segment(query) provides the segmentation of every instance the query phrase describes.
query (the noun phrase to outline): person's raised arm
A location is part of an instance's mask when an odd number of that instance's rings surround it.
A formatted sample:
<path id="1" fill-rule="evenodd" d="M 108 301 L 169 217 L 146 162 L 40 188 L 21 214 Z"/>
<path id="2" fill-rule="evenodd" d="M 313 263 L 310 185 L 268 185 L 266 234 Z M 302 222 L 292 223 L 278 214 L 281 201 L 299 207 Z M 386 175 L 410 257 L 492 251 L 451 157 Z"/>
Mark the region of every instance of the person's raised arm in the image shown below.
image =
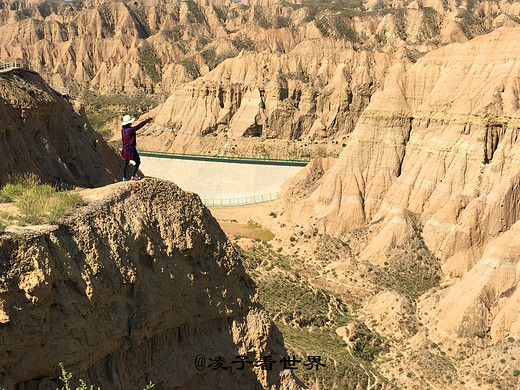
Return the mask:
<path id="1" fill-rule="evenodd" d="M 136 131 L 138 130 L 148 123 L 154 119 L 152 118 L 148 118 L 146 119 L 135 126 L 132 127 L 133 130 Z"/>

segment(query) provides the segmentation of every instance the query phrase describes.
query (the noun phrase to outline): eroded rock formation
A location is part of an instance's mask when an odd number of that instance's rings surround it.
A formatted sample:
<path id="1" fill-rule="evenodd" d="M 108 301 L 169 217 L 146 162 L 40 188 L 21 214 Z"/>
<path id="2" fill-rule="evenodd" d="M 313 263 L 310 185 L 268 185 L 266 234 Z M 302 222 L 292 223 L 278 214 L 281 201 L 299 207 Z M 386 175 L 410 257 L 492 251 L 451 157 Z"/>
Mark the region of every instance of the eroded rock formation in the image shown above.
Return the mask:
<path id="1" fill-rule="evenodd" d="M 47 181 L 66 183 L 86 187 L 98 186 L 113 182 L 120 176 L 120 160 L 115 149 L 111 147 L 90 127 L 83 112 L 77 113 L 69 102 L 46 84 L 40 76 L 24 69 L 1 74 L 0 81 L 0 114 L 2 121 L 0 128 L 0 169 L 2 173 L 0 177 L 0 185 L 5 184 L 10 177 L 32 171 Z"/>
<path id="2" fill-rule="evenodd" d="M 209 212 L 195 195 L 183 191 L 173 184 L 149 178 L 139 183 L 120 184 L 81 192 L 90 205 L 80 208 L 62 224 L 35 228 L 28 227 L 20 234 L 3 233 L 0 238 L 0 387 L 8 389 L 53 389 L 60 362 L 81 377 L 106 389 L 136 389 L 151 380 L 159 389 L 229 389 L 233 388 L 264 389 L 300 389 L 290 374 L 275 364 L 270 372 L 248 364 L 244 370 L 237 370 L 237 366 L 225 370 L 208 367 L 217 356 L 225 357 L 227 366 L 239 355 L 246 355 L 254 361 L 265 355 L 281 358 L 286 352 L 279 332 L 256 302 L 252 283 L 244 271 L 237 253 Z M 197 354 L 205 354 L 206 362 L 200 371 L 194 366 Z"/>
<path id="3" fill-rule="evenodd" d="M 156 117 L 155 123 L 142 142 L 145 146 L 152 144 L 154 149 L 171 150 L 199 151 L 213 141 L 210 133 L 218 132 L 236 140 L 243 138 L 257 137 L 263 139 L 309 139 L 342 138 L 351 132 L 358 118 L 376 87 L 374 80 L 382 79 L 391 60 L 389 56 L 379 53 L 356 52 L 345 48 L 341 53 L 330 59 L 312 59 L 307 56 L 293 55 L 243 53 L 235 58 L 226 60 L 213 71 L 191 83 L 177 88 L 163 105 L 155 109 L 151 114 Z"/>
<path id="4" fill-rule="evenodd" d="M 398 60 L 407 66 L 431 50 L 448 43 L 462 42 L 500 27 L 518 25 L 518 8 L 514 3 L 494 1 L 365 1 L 357 3 L 344 3 L 256 0 L 236 2 L 219 0 L 183 1 L 89 1 L 78 3 L 15 1 L 0 2 L 0 58 L 23 58 L 28 60 L 56 85 L 67 84 L 77 96 L 85 87 L 102 94 L 144 91 L 172 96 L 160 110 L 161 120 L 143 146 L 162 150 L 256 154 L 250 148 L 240 145 L 240 139 L 253 137 L 287 139 L 331 140 L 336 144 L 352 130 L 374 92 L 379 89 L 390 65 Z M 238 141 L 233 152 L 225 136 Z M 218 142 L 208 137 L 209 133 L 222 135 Z"/>
<path id="5" fill-rule="evenodd" d="M 432 322 L 431 333 L 457 338 L 470 336 L 477 332 L 483 332 L 499 339 L 517 331 L 517 314 L 520 310 L 515 294 L 518 278 L 516 273 L 519 251 L 514 239 L 520 214 L 520 145 L 518 137 L 520 53 L 515 42 L 520 36 L 518 28 L 502 28 L 490 34 L 478 37 L 467 43 L 450 45 L 427 54 L 408 70 L 401 64 L 394 65 L 387 76 L 383 90 L 375 94 L 359 121 L 339 159 L 315 185 L 315 190 L 290 208 L 290 220 L 307 224 L 331 235 L 345 238 L 355 229 L 369 224 L 372 236 L 361 246 L 361 256 L 372 259 L 377 264 L 387 261 L 392 248 L 418 237 L 441 264 L 446 281 L 454 277 L 453 285 L 423 302 Z M 463 296 L 464 308 L 459 307 Z"/>

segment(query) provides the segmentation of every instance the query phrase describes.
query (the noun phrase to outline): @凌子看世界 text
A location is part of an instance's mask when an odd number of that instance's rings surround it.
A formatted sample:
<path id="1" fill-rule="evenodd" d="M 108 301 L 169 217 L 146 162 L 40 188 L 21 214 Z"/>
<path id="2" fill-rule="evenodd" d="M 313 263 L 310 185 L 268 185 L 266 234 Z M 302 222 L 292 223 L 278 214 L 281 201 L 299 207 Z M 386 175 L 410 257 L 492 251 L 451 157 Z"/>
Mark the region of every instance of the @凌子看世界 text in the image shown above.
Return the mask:
<path id="1" fill-rule="evenodd" d="M 310 370 L 315 369 L 317 370 L 325 365 L 321 360 L 321 356 L 307 356 L 305 360 L 298 359 L 294 356 L 284 356 L 279 360 L 275 360 L 272 355 L 261 356 L 255 360 L 250 358 L 246 355 L 238 355 L 231 359 L 226 359 L 226 357 L 219 355 L 206 358 L 205 354 L 198 354 L 195 358 L 194 363 L 197 370 L 201 371 L 205 369 L 220 370 L 218 369 L 226 370 L 231 368 L 233 369 L 242 370 L 249 366 L 254 367 L 258 367 L 263 370 L 272 370 L 275 365 L 279 365 L 281 370 L 295 370 L 301 367 Z"/>

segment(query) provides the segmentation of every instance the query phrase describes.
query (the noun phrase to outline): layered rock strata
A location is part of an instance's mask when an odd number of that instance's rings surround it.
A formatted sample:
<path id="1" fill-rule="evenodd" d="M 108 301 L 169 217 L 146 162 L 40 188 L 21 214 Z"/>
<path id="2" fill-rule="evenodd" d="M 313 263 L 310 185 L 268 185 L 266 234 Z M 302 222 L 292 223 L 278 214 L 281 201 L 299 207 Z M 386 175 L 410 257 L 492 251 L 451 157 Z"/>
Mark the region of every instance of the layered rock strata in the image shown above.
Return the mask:
<path id="1" fill-rule="evenodd" d="M 231 140 L 254 137 L 262 139 L 320 139 L 345 137 L 351 131 L 377 86 L 374 80 L 382 79 L 391 60 L 388 55 L 359 53 L 349 50 L 334 58 L 309 60 L 307 56 L 244 53 L 235 58 L 226 60 L 214 70 L 201 78 L 175 90 L 165 103 L 152 112 L 156 120 L 141 142 L 144 146 L 151 144 L 156 149 L 177 151 L 184 146 L 189 151 L 200 151 L 214 140 L 209 135 L 223 134 Z"/>
<path id="2" fill-rule="evenodd" d="M 390 71 L 382 91 L 375 94 L 359 121 L 338 161 L 324 174 L 310 195 L 290 209 L 290 219 L 307 224 L 331 235 L 346 238 L 350 231 L 368 223 L 378 229 L 360 254 L 375 259 L 382 253 L 381 263 L 390 249 L 417 232 L 415 219 L 406 216 L 409 211 L 420 219 L 419 234 L 429 250 L 441 263 L 446 279 L 461 278 L 459 282 L 435 296 L 427 307 L 439 332 L 454 337 L 471 335 L 475 332 L 488 332 L 494 337 L 503 337 L 516 330 L 518 308 L 513 294 L 517 285 L 515 273 L 519 253 L 512 239 L 520 213 L 520 144 L 518 140 L 520 52 L 514 42 L 520 38 L 520 31 L 515 28 L 502 28 L 488 35 L 479 37 L 463 45 L 455 44 L 429 53 L 408 70 L 403 65 L 395 64 Z M 453 301 L 468 294 L 463 311 Z"/>

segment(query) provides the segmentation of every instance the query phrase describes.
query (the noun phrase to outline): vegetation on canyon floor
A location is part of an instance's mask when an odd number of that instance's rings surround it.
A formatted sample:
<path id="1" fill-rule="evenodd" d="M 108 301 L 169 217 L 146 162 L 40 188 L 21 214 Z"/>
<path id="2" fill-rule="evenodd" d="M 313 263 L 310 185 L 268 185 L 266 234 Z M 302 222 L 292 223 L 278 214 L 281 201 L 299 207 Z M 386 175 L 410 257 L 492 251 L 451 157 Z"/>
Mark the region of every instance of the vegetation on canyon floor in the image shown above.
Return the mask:
<path id="1" fill-rule="evenodd" d="M 325 289 L 317 288 L 308 282 L 307 275 L 303 275 L 306 271 L 301 260 L 275 251 L 268 242 L 259 241 L 255 247 L 243 252 L 243 263 L 256 284 L 260 302 L 273 317 L 275 323 L 282 333 L 288 352 L 303 361 L 309 356 L 319 356 L 325 365 L 316 370 L 303 369 L 296 372 L 297 376 L 310 386 L 319 384 L 319 388 L 335 389 L 366 388 L 369 382 L 379 381 L 389 383 L 386 379 L 378 373 L 372 362 L 387 349 L 386 342 L 381 335 L 372 331 L 356 319 L 359 307 L 354 301 L 346 302 L 340 297 Z M 336 333 L 335 329 L 348 325 L 353 330 L 348 343 Z"/>

